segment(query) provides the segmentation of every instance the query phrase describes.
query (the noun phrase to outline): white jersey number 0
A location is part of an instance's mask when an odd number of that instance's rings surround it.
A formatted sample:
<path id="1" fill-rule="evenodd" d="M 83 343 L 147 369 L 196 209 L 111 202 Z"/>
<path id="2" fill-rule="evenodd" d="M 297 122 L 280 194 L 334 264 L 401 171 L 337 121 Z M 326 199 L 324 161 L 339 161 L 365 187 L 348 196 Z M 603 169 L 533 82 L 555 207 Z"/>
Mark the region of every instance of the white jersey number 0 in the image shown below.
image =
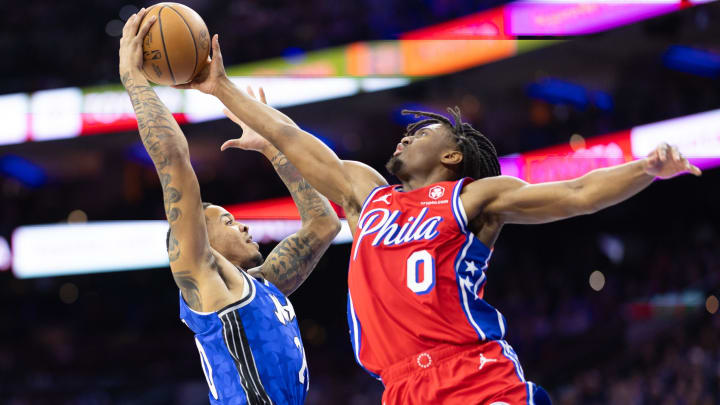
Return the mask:
<path id="1" fill-rule="evenodd" d="M 433 288 L 435 284 L 435 261 L 431 254 L 426 250 L 421 250 L 413 253 L 407 258 L 407 272 L 406 276 L 407 282 L 407 286 L 410 290 L 419 295 L 423 295 L 429 293 Z"/>

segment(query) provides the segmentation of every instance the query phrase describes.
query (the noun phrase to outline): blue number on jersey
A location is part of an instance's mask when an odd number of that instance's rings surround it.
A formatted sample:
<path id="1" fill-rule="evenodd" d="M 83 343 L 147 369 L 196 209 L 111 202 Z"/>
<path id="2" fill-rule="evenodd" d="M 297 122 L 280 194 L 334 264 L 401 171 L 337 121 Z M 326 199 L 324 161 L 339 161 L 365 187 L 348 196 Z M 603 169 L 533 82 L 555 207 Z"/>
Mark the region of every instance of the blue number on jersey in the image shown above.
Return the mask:
<path id="1" fill-rule="evenodd" d="M 200 313 L 190 309 L 180 294 L 180 318 L 195 334 L 202 366 L 210 389 L 209 396 L 211 404 L 269 404 L 303 404 L 309 385 L 309 376 L 299 330 L 293 307 L 288 299 L 273 284 L 256 280 L 243 272 L 248 283 L 250 292 L 247 297 L 219 311 L 211 313 Z"/>

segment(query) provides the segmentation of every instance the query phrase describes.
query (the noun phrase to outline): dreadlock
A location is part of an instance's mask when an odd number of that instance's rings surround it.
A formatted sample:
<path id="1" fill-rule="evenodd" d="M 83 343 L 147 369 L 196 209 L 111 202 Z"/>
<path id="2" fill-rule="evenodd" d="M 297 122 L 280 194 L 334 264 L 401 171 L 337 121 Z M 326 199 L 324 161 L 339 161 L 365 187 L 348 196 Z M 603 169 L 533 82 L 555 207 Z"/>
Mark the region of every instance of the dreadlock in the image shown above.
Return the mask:
<path id="1" fill-rule="evenodd" d="M 417 118 L 426 117 L 425 119 L 409 124 L 406 129 L 406 136 L 412 135 L 421 128 L 433 124 L 443 124 L 448 127 L 454 136 L 457 146 L 463 157 L 458 173 L 460 178 L 469 177 L 476 179 L 500 175 L 500 167 L 496 150 L 491 141 L 469 124 L 462 121 L 460 108 L 456 107 L 446 109 L 453 116 L 454 124 L 446 116 L 430 112 L 406 110 L 402 110 L 402 114 L 406 115 L 410 114 Z"/>

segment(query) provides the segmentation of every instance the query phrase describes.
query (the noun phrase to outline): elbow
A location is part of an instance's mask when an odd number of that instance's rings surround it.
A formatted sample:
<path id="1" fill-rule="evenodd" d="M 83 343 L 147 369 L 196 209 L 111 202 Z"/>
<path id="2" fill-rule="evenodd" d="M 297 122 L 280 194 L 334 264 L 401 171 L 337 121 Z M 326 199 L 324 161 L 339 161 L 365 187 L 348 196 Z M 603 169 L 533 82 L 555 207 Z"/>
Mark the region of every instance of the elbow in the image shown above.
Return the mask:
<path id="1" fill-rule="evenodd" d="M 297 136 L 299 129 L 296 125 L 276 119 L 270 124 L 273 126 L 272 130 L 268 131 L 268 139 L 273 143 L 281 143 L 289 141 Z M 272 135 L 279 135 L 276 137 Z"/>
<path id="2" fill-rule="evenodd" d="M 579 178 L 574 181 L 567 182 L 570 189 L 570 194 L 573 202 L 570 205 L 572 209 L 568 216 L 574 216 L 594 214 L 602 208 L 589 191 L 590 191 L 586 184 L 583 182 L 583 178 Z"/>
<path id="3" fill-rule="evenodd" d="M 331 216 L 319 218 L 312 220 L 309 226 L 320 240 L 326 241 L 328 243 L 332 242 L 341 230 L 341 223 L 335 214 Z"/>
<path id="4" fill-rule="evenodd" d="M 183 144 L 178 144 L 164 145 L 161 150 L 160 155 L 170 161 L 174 162 L 178 162 L 184 160 L 189 160 L 189 149 L 187 143 Z"/>
<path id="5" fill-rule="evenodd" d="M 581 195 L 577 199 L 575 206 L 575 215 L 588 215 L 593 214 L 599 211 L 603 208 L 599 203 L 592 198 L 588 196 Z"/>

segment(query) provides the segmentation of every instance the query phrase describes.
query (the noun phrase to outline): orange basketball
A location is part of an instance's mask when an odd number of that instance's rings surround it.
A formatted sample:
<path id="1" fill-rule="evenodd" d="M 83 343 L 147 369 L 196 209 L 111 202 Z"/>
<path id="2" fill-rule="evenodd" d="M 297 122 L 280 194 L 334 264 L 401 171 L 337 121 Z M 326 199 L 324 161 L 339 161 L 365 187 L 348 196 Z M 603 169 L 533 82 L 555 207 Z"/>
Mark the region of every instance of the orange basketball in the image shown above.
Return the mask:
<path id="1" fill-rule="evenodd" d="M 186 6 L 178 3 L 164 2 L 151 6 L 144 17 L 143 21 L 156 14 L 157 19 L 143 40 L 143 50 L 144 56 L 143 71 L 145 76 L 148 80 L 161 85 L 171 85 L 187 83 L 193 79 L 202 68 L 206 65 L 210 49 L 210 39 L 207 27 L 198 13 Z"/>

